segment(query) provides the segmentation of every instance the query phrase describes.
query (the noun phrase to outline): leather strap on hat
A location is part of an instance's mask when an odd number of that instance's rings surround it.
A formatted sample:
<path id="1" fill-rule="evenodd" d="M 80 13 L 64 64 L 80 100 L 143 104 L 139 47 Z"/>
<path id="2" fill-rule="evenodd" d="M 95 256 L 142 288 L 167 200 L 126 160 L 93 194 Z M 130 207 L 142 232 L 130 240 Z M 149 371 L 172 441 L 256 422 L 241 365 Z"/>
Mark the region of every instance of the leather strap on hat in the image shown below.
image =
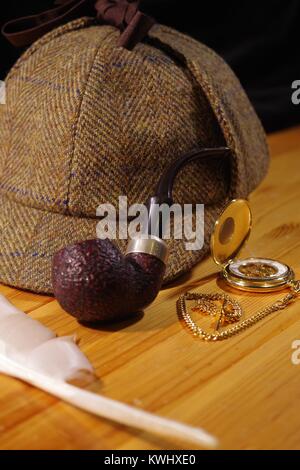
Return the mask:
<path id="1" fill-rule="evenodd" d="M 16 47 L 24 47 L 28 46 L 45 34 L 61 25 L 78 18 L 82 16 L 87 16 L 96 17 L 98 23 L 103 24 L 108 24 L 117 27 L 121 32 L 117 45 L 127 49 L 131 49 L 145 37 L 155 22 L 155 20 L 141 12 L 139 9 L 140 0 L 98 0 L 95 4 L 95 0 L 55 0 L 55 7 L 39 14 L 20 18 L 7 22 L 2 29 L 2 33 L 10 43 Z"/>
<path id="2" fill-rule="evenodd" d="M 98 0 L 95 5 L 95 8 L 97 12 L 97 18 L 99 23 L 109 24 L 118 28 L 122 32 L 118 42 L 118 46 L 131 50 L 138 42 L 142 41 L 152 27 L 155 23 L 154 19 L 143 13 L 139 10 L 140 0 Z"/>

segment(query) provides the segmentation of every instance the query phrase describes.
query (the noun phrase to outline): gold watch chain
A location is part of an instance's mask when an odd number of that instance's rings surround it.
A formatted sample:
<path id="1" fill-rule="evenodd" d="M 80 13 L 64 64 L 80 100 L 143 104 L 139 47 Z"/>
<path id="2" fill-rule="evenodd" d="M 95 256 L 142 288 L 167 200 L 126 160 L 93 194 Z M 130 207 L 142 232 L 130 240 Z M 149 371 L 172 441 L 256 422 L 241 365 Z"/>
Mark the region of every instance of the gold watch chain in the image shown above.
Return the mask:
<path id="1" fill-rule="evenodd" d="M 187 309 L 186 302 L 188 300 L 196 300 L 203 298 L 203 294 L 187 292 L 181 295 L 179 298 L 177 306 L 179 315 L 193 335 L 201 338 L 206 341 L 219 341 L 227 339 L 234 336 L 251 327 L 271 314 L 284 309 L 300 295 L 300 281 L 292 281 L 288 284 L 291 290 L 282 300 L 278 300 L 273 304 L 235 325 L 227 328 L 222 331 L 217 331 L 210 333 L 207 332 L 198 326 L 191 317 Z"/>

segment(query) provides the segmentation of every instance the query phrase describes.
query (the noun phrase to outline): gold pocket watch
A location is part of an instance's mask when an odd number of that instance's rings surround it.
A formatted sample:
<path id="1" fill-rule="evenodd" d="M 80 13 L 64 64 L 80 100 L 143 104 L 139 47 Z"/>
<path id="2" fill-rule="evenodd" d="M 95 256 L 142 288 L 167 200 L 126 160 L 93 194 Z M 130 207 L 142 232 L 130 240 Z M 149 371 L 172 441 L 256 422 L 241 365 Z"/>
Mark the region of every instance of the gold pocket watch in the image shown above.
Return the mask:
<path id="1" fill-rule="evenodd" d="M 254 257 L 243 259 L 237 258 L 241 250 L 249 238 L 252 226 L 252 216 L 250 207 L 247 201 L 239 199 L 231 202 L 226 208 L 216 222 L 214 230 L 211 239 L 211 251 L 214 262 L 222 267 L 222 277 L 231 287 L 242 290 L 256 292 L 269 292 L 286 288 L 294 279 L 294 272 L 290 267 L 279 261 L 266 258 L 258 258 Z"/>
<path id="2" fill-rule="evenodd" d="M 251 316 L 241 321 L 242 315 L 242 310 L 237 300 L 233 300 L 226 294 L 209 294 L 186 292 L 179 297 L 177 305 L 179 316 L 194 335 L 206 341 L 218 341 L 232 337 L 252 326 L 272 313 L 284 309 L 300 295 L 300 281 L 296 281 L 293 270 L 287 265 L 279 261 L 267 258 L 252 257 L 243 259 L 238 258 L 239 253 L 249 238 L 252 226 L 252 215 L 248 202 L 242 199 L 232 201 L 225 209 L 217 221 L 211 239 L 211 252 L 215 263 L 222 267 L 221 276 L 228 285 L 236 289 L 252 292 L 271 292 L 288 288 L 289 291 L 282 300 L 278 300 L 274 303 Z M 215 329 L 211 332 L 206 331 L 195 323 L 187 308 L 186 301 L 196 301 L 195 307 L 191 311 L 198 311 L 204 314 L 209 314 L 217 318 Z M 216 301 L 220 302 L 221 306 L 217 312 L 216 306 L 209 312 L 211 303 Z M 224 325 L 228 328 L 221 329 Z"/>

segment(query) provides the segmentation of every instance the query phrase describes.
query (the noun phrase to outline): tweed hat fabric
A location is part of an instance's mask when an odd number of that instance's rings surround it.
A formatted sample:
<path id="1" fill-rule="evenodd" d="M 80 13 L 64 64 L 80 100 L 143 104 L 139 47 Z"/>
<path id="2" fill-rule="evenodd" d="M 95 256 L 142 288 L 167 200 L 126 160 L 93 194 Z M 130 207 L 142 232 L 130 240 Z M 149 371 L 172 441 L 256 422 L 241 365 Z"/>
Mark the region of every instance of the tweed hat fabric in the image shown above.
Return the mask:
<path id="1" fill-rule="evenodd" d="M 56 29 L 33 44 L 23 55 L 10 72 L 6 80 L 6 105 L 0 105 L 0 178 L 1 202 L 0 225 L 0 282 L 38 292 L 52 293 L 51 264 L 53 253 L 71 243 L 96 237 L 96 208 L 103 203 L 110 203 L 117 207 L 120 194 L 128 196 L 128 204 L 143 203 L 154 193 L 159 178 L 165 169 L 181 155 L 195 147 L 215 147 L 227 145 L 232 149 L 232 161 L 223 159 L 191 164 L 181 171 L 175 185 L 174 195 L 175 203 L 205 203 L 205 245 L 201 251 L 186 251 L 183 240 L 170 240 L 170 259 L 165 281 L 169 281 L 188 270 L 207 254 L 210 235 L 214 221 L 226 203 L 234 197 L 246 197 L 260 182 L 267 170 L 268 152 L 262 127 L 237 79 L 227 65 L 212 51 L 195 40 L 164 26 L 154 25 L 146 41 L 137 45 L 132 52 L 116 46 L 119 32 L 112 26 L 98 26 L 91 18 L 81 18 Z M 123 251 L 127 240 L 116 240 Z"/>

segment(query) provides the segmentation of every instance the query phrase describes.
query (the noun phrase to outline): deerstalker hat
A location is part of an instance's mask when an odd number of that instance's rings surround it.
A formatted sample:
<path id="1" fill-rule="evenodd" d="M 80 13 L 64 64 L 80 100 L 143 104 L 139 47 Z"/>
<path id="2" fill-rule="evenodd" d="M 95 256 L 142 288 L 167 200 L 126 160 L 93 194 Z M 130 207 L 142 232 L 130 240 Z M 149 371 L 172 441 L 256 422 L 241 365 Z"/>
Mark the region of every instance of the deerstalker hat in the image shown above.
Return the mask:
<path id="1" fill-rule="evenodd" d="M 221 159 L 191 164 L 182 170 L 175 183 L 174 200 L 181 204 L 205 203 L 205 244 L 202 250 L 187 251 L 183 240 L 169 240 L 170 256 L 165 281 L 169 281 L 187 271 L 207 254 L 213 223 L 226 203 L 233 198 L 246 197 L 261 181 L 267 171 L 268 155 L 264 131 L 238 80 L 222 59 L 206 46 L 168 27 L 156 24 L 150 30 L 146 41 L 140 42 L 130 51 L 118 45 L 119 31 L 113 25 L 98 25 L 92 18 L 82 17 L 59 27 L 45 35 L 26 50 L 6 77 L 6 105 L 0 105 L 0 282 L 38 292 L 52 293 L 51 266 L 53 253 L 70 243 L 96 237 L 96 208 L 103 203 L 110 203 L 117 207 L 120 195 L 128 196 L 128 204 L 143 203 L 154 193 L 159 178 L 167 167 L 180 156 L 194 148 L 228 146 L 231 150 L 231 159 Z M 115 240 L 124 251 L 127 240 Z"/>

